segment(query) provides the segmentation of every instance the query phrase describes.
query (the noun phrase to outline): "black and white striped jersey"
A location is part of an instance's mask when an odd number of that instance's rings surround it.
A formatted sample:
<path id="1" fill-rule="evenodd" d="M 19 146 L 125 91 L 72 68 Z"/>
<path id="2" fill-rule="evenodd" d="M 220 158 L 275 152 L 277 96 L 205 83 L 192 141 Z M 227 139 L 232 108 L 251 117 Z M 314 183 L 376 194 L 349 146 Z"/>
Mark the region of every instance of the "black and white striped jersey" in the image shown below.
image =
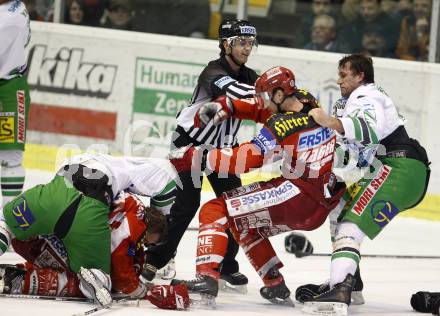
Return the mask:
<path id="1" fill-rule="evenodd" d="M 179 147 L 190 143 L 197 144 L 210 144 L 217 148 L 230 147 L 237 143 L 236 137 L 241 124 L 241 120 L 234 118 L 230 118 L 215 127 L 210 122 L 205 128 L 194 128 L 194 118 L 202 103 L 214 100 L 220 96 L 225 95 L 233 99 L 252 97 L 255 93 L 254 84 L 258 76 L 255 71 L 243 65 L 237 74 L 233 71 L 224 57 L 222 57 L 217 60 L 211 61 L 199 76 L 198 83 L 192 95 L 191 103 L 182 109 L 177 116 L 177 127 L 176 131 L 180 136 L 184 136 L 186 140 L 182 145 L 181 139 L 176 146 Z"/>

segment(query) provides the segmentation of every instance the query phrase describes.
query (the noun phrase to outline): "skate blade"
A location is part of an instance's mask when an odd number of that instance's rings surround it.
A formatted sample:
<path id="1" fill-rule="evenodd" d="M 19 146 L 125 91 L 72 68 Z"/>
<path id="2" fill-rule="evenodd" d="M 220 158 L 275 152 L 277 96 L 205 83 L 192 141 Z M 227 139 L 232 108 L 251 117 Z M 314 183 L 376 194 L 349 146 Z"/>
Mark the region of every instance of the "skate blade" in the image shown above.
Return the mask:
<path id="1" fill-rule="evenodd" d="M 95 293 L 96 298 L 103 308 L 107 308 L 111 307 L 112 303 L 112 299 L 109 292 L 105 288 L 101 288 L 90 270 L 81 267 L 80 272 L 79 270 L 79 275 L 84 281 L 90 285 Z M 105 304 L 103 302 L 109 302 Z"/>
<path id="2" fill-rule="evenodd" d="M 204 294 L 200 294 L 200 299 L 195 299 L 191 298 L 190 301 L 190 307 L 194 309 L 207 309 L 212 310 L 216 309 L 216 302 L 215 299 L 217 298 L 211 295 Z"/>
<path id="3" fill-rule="evenodd" d="M 220 290 L 224 292 L 232 293 L 247 294 L 247 285 L 233 285 L 226 281 L 222 279 L 219 279 L 219 290 Z"/>
<path id="4" fill-rule="evenodd" d="M 312 302 L 305 302 L 303 307 L 302 312 L 305 313 L 316 315 L 328 315 L 347 316 L 348 314 L 348 305 L 344 303 L 328 302 L 316 302 L 310 301 Z"/>
<path id="5" fill-rule="evenodd" d="M 269 299 L 269 301 L 273 304 L 282 306 L 295 307 L 295 305 L 291 298 L 289 297 L 285 299 L 276 299 L 278 298 Z"/>
<path id="6" fill-rule="evenodd" d="M 354 305 L 360 305 L 365 304 L 365 301 L 363 296 L 362 291 L 353 291 L 351 295 L 351 304 Z"/>

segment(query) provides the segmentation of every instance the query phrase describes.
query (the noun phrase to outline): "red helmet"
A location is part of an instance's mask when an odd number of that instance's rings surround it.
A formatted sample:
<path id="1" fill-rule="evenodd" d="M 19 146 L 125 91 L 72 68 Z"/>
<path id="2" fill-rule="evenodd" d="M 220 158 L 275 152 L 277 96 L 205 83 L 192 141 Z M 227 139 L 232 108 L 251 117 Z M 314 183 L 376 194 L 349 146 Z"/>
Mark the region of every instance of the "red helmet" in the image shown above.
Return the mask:
<path id="1" fill-rule="evenodd" d="M 293 94 L 296 90 L 295 77 L 292 71 L 284 67 L 278 66 L 270 69 L 264 72 L 257 80 L 255 84 L 256 93 L 267 92 L 272 93 L 277 88 L 281 88 L 286 96 Z"/>

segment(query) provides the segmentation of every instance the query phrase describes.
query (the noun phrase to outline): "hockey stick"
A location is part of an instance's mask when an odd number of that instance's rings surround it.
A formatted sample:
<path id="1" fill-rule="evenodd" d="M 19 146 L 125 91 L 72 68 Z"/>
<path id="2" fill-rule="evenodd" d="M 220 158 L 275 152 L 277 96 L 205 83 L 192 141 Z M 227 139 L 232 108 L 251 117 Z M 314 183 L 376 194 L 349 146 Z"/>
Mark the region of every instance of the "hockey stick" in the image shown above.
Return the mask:
<path id="1" fill-rule="evenodd" d="M 376 258 L 397 259 L 440 259 L 440 256 L 432 256 L 412 255 L 397 255 L 377 254 L 361 254 L 361 257 L 368 258 Z M 333 255 L 330 253 L 314 253 L 309 256 L 311 256 L 324 257 Z M 187 230 L 192 231 L 197 231 L 200 229 L 193 227 L 188 227 Z M 308 256 L 303 256 L 306 257 Z"/>
<path id="2" fill-rule="evenodd" d="M 0 297 L 7 298 L 33 299 L 45 300 L 62 301 L 81 302 L 94 303 L 93 299 L 84 298 L 78 297 L 67 297 L 47 296 L 39 295 L 17 294 L 0 294 Z M 122 299 L 113 300 L 113 304 L 120 304 L 130 302 L 135 302 L 134 306 L 139 307 L 139 299 L 122 298 Z M 84 312 L 74 314 L 73 316 L 89 315 L 100 310 L 105 309 L 110 307 L 99 306 Z"/>
<path id="3" fill-rule="evenodd" d="M 72 316 L 84 316 L 89 315 L 104 309 L 110 309 L 111 306 L 103 307 L 105 306 L 98 306 L 84 312 L 78 313 L 73 314 Z M 133 306 L 139 307 L 139 299 L 135 299 L 124 298 L 117 300 L 113 300 L 113 304 L 119 304 L 129 302 L 133 302 L 137 303 Z"/>
<path id="4" fill-rule="evenodd" d="M 10 298 L 31 299 L 51 300 L 58 301 L 63 301 L 84 302 L 88 302 L 93 303 L 92 299 L 83 298 L 79 297 L 66 297 L 48 296 L 38 295 L 18 294 L 0 294 L 0 297 L 6 298 Z"/>
<path id="5" fill-rule="evenodd" d="M 375 258 L 396 259 L 440 259 L 440 256 L 429 256 L 409 255 L 397 255 L 377 254 L 361 254 L 362 259 L 363 258 Z M 330 253 L 314 253 L 309 256 L 311 256 L 324 257 L 333 255 Z"/>

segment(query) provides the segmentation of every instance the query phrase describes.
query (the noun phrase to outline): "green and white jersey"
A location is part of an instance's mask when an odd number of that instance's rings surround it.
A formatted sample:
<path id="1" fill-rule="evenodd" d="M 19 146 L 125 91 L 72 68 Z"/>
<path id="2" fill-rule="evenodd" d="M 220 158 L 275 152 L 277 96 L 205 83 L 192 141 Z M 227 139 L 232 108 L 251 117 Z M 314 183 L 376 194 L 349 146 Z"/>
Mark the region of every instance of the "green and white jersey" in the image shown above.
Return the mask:
<path id="1" fill-rule="evenodd" d="M 26 58 L 25 49 L 30 39 L 30 27 L 29 16 L 25 6 L 22 1 L 16 0 L 12 0 L 0 5 L 0 79 L 4 79 L 8 80 L 15 77 L 22 75 L 26 69 L 27 65 Z"/>
<path id="2" fill-rule="evenodd" d="M 169 160 L 160 158 L 130 157 L 126 156 L 116 157 L 105 154 L 97 154 L 83 153 L 72 157 L 63 162 L 61 166 L 72 164 L 81 164 L 93 169 L 99 170 L 108 176 L 110 180 L 114 198 L 121 191 L 128 191 L 140 195 L 150 197 L 150 205 L 164 213 L 168 214 L 175 198 L 176 190 L 176 182 L 178 178 L 176 170 Z"/>
<path id="3" fill-rule="evenodd" d="M 399 127 L 405 124 L 404 118 L 400 116 L 392 100 L 385 92 L 382 88 L 373 83 L 360 86 L 352 92 L 348 99 L 340 99 L 335 104 L 333 113 L 341 122 L 344 128 L 345 135 L 338 135 L 338 140 L 342 145 L 347 146 L 353 151 L 358 152 L 359 156 L 359 166 L 364 167 L 369 165 L 373 159 L 377 149 L 377 144 L 389 135 Z"/>

